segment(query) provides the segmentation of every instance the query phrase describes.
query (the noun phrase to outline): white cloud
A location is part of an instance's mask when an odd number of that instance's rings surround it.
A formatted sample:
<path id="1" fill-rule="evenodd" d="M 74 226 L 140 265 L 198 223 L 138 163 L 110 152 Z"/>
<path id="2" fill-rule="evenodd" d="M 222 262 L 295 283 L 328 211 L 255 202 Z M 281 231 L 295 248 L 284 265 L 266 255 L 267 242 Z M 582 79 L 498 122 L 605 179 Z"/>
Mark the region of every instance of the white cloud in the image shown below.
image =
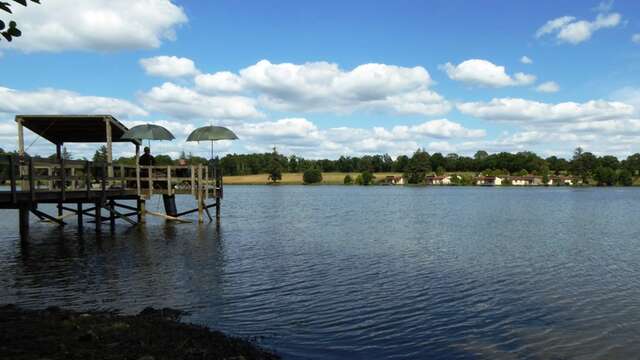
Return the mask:
<path id="1" fill-rule="evenodd" d="M 195 77 L 195 82 L 197 89 L 205 93 L 217 94 L 218 93 L 239 93 L 243 91 L 245 86 L 244 80 L 237 75 L 227 71 L 223 71 L 212 74 L 201 74 Z"/>
<path id="2" fill-rule="evenodd" d="M 555 82 L 553 81 L 549 81 L 541 84 L 536 87 L 536 91 L 546 93 L 554 93 L 559 91 L 560 89 L 559 85 Z"/>
<path id="3" fill-rule="evenodd" d="M 532 84 L 537 79 L 533 75 L 521 73 L 516 73 L 513 77 L 507 74 L 504 66 L 499 66 L 485 60 L 479 59 L 469 59 L 457 65 L 449 63 L 441 66 L 441 69 L 445 71 L 450 79 L 475 85 L 495 87 L 519 86 Z"/>
<path id="4" fill-rule="evenodd" d="M 126 118 L 133 116 L 146 116 L 148 112 L 126 100 L 113 98 L 93 96 L 85 96 L 69 91 L 57 89 L 42 89 L 34 91 L 21 91 L 4 87 L 0 87 L 0 114 L 14 115 L 19 114 L 111 114 L 117 117 Z"/>
<path id="5" fill-rule="evenodd" d="M 196 88 L 204 93 L 215 94 L 227 92 L 251 94 L 257 96 L 260 103 L 269 109 L 287 111 L 350 113 L 361 110 L 384 110 L 402 114 L 436 115 L 448 112 L 451 106 L 444 98 L 429 88 L 433 83 L 427 70 L 420 66 L 411 68 L 382 64 L 363 64 L 350 71 L 343 71 L 336 63 L 320 62 L 312 62 L 301 64 L 284 63 L 274 64 L 265 59 L 242 70 L 237 74 L 226 72 L 199 75 L 196 79 Z"/>
<path id="6" fill-rule="evenodd" d="M 314 158 L 321 157 L 328 157 L 335 158 L 341 155 L 357 155 L 377 153 L 389 153 L 393 155 L 408 154 L 414 151 L 419 147 L 436 143 L 442 143 L 443 141 L 428 142 L 429 139 L 446 139 L 452 141 L 471 138 L 476 139 L 486 136 L 486 131 L 479 129 L 468 129 L 460 124 L 444 119 L 428 121 L 422 124 L 410 125 L 398 125 L 389 129 L 382 127 L 375 127 L 370 129 L 362 128 L 340 127 L 325 129 L 321 129 L 312 122 L 303 118 L 287 118 L 282 120 L 240 124 L 233 128 L 239 136 L 251 144 L 251 151 L 268 151 L 271 146 L 277 145 L 280 151 L 300 154 Z"/>
<path id="7" fill-rule="evenodd" d="M 635 33 L 637 34 L 633 34 L 631 39 L 633 43 L 640 44 L 640 33 Z"/>
<path id="8" fill-rule="evenodd" d="M 31 4 L 27 7 L 17 6 L 12 7 L 14 13 L 11 19 L 16 20 L 23 33 L 22 37 L 10 43 L 2 42 L 0 46 L 13 48 L 28 52 L 43 51 L 56 52 L 68 50 L 113 51 L 129 49 L 147 49 L 160 47 L 162 41 L 175 39 L 175 28 L 188 21 L 182 8 L 176 5 L 170 0 L 102 0 L 58 1 L 42 1 L 40 5 Z"/>
<path id="9" fill-rule="evenodd" d="M 166 82 L 160 86 L 154 87 L 149 91 L 140 95 L 141 102 L 150 110 L 156 112 L 169 115 L 181 119 L 195 118 L 206 119 L 232 119 L 236 120 L 258 118 L 264 115 L 256 109 L 254 99 L 242 96 L 210 96 L 199 93 L 191 89 L 180 86 L 170 82 Z"/>
<path id="10" fill-rule="evenodd" d="M 156 57 L 141 59 L 140 64 L 148 75 L 158 76 L 172 78 L 198 75 L 198 71 L 194 63 L 191 59 L 173 56 L 156 56 Z"/>
<path id="11" fill-rule="evenodd" d="M 594 100 L 583 103 L 567 102 L 555 104 L 551 104 L 516 98 L 500 98 L 485 102 L 471 102 L 458 104 L 458 108 L 462 113 L 487 120 L 496 121 L 529 122 L 540 122 L 545 123 L 554 122 L 563 123 L 570 122 L 601 121 L 625 118 L 633 113 L 633 106 L 620 102 L 612 102 L 601 100 Z"/>
<path id="12" fill-rule="evenodd" d="M 522 56 L 520 60 L 521 63 L 526 64 L 532 64 L 533 62 L 533 60 L 527 56 Z"/>
<path id="13" fill-rule="evenodd" d="M 576 18 L 571 16 L 564 16 L 549 21 L 537 30 L 535 36 L 539 38 L 546 35 L 554 34 L 559 41 L 572 44 L 578 44 L 591 38 L 593 33 L 601 29 L 617 27 L 620 23 L 622 18 L 620 14 L 616 13 L 606 14 L 602 13 L 597 15 L 596 19 L 593 21 L 580 20 L 576 21 Z"/>
<path id="14" fill-rule="evenodd" d="M 612 95 L 612 99 L 626 103 L 631 105 L 634 107 L 636 115 L 640 115 L 640 88 L 629 87 L 625 87 L 615 91 Z"/>

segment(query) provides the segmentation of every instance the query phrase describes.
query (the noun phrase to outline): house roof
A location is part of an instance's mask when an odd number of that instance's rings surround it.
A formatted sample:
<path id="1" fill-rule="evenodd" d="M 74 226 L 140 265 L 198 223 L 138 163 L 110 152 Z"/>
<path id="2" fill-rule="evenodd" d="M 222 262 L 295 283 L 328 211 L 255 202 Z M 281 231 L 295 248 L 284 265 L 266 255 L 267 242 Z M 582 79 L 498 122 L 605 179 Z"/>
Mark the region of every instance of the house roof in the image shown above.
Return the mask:
<path id="1" fill-rule="evenodd" d="M 121 139 L 122 135 L 129 129 L 111 115 L 17 115 L 15 119 L 18 122 L 22 122 L 23 126 L 40 136 L 55 144 L 72 143 L 107 143 L 106 126 L 107 122 L 111 123 L 112 137 L 112 142 L 128 142 L 136 144 L 140 144 L 138 140 Z"/>

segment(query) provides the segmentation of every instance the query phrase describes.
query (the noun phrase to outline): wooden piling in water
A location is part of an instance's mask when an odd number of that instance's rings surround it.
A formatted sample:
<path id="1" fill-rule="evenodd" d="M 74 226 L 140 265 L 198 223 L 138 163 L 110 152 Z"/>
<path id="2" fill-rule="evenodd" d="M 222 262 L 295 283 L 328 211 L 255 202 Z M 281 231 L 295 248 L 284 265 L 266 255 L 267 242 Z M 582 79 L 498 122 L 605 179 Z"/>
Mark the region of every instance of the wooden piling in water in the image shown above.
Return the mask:
<path id="1" fill-rule="evenodd" d="M 95 220 L 96 232 L 101 232 L 101 225 L 102 221 L 101 210 L 102 205 L 101 202 L 96 202 L 95 205 Z"/>
<path id="2" fill-rule="evenodd" d="M 108 203 L 109 211 L 110 229 L 112 232 L 115 231 L 115 222 L 116 218 L 115 209 L 114 200 L 109 200 L 109 205 Z"/>
<path id="3" fill-rule="evenodd" d="M 27 240 L 29 233 L 29 222 L 30 206 L 27 204 L 21 204 L 19 208 L 19 220 L 20 236 L 22 241 Z"/>
<path id="4" fill-rule="evenodd" d="M 78 202 L 77 205 L 77 218 L 78 228 L 81 232 L 83 229 L 83 204 L 80 202 Z"/>

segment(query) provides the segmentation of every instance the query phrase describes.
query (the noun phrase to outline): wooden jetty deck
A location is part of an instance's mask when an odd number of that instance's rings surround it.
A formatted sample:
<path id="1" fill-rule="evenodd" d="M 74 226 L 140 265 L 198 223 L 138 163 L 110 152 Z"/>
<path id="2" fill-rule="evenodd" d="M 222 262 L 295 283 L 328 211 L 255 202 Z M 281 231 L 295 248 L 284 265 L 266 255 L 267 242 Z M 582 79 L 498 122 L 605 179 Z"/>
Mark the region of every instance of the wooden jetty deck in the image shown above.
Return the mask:
<path id="1" fill-rule="evenodd" d="M 189 222 L 183 215 L 198 213 L 198 221 L 203 222 L 205 216 L 213 222 L 209 209 L 215 207 L 215 221 L 219 226 L 223 191 L 222 172 L 214 164 L 179 166 L 135 166 L 112 163 L 111 148 L 113 141 L 125 142 L 119 138 L 128 129 L 111 116 L 17 116 L 19 148 L 18 155 L 0 157 L 0 167 L 5 169 L 0 176 L 0 184 L 7 184 L 8 188 L 0 191 L 0 209 L 18 209 L 20 234 L 23 239 L 28 238 L 30 213 L 41 220 L 64 226 L 68 218 L 76 217 L 78 228 L 84 229 L 84 217 L 88 217 L 95 225 L 96 231 L 100 231 L 102 223 L 108 222 L 112 230 L 118 221 L 133 225 L 144 223 L 146 215 L 159 216 L 171 221 Z M 107 146 L 107 161 L 98 163 L 62 159 L 61 148 L 65 142 L 105 142 Z M 23 126 L 56 145 L 56 160 L 35 159 L 25 154 Z M 185 194 L 194 196 L 196 207 L 179 212 L 176 208 L 175 195 Z M 163 195 L 165 214 L 150 211 L 145 208 L 146 201 L 155 195 Z M 39 204 L 56 204 L 57 214 L 47 214 L 39 208 Z M 140 142 L 125 140 L 135 145 L 136 163 L 139 153 Z M 135 201 L 135 206 L 123 203 L 123 201 Z"/>

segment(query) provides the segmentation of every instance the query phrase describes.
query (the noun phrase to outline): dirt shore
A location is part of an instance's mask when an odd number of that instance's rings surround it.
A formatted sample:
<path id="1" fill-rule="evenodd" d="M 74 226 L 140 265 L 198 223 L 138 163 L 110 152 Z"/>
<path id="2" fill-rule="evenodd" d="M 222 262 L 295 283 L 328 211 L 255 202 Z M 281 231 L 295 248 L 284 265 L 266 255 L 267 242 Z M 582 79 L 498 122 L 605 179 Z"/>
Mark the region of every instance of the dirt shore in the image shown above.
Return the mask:
<path id="1" fill-rule="evenodd" d="M 178 322 L 181 312 L 176 310 L 168 309 L 157 310 L 149 308 L 134 316 L 125 316 L 107 312 L 77 312 L 55 308 L 48 308 L 44 310 L 27 310 L 11 305 L 0 306 L 0 358 L 22 360 L 43 359 L 131 359 L 135 360 L 214 359 L 238 360 L 245 359 L 280 359 L 277 355 L 261 348 L 248 341 L 227 336 L 220 332 L 210 330 L 205 327 Z"/>

